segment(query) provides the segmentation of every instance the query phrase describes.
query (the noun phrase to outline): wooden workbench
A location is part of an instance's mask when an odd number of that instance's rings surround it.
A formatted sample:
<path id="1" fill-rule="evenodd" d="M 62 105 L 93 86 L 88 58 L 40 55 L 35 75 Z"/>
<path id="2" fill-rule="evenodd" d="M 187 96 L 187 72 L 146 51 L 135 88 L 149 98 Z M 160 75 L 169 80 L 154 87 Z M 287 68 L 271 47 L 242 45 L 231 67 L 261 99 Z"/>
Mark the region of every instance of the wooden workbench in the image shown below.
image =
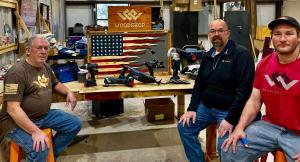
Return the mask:
<path id="1" fill-rule="evenodd" d="M 104 87 L 103 79 L 97 79 L 97 86 L 91 87 L 85 87 L 83 83 L 80 83 L 76 81 L 73 82 L 63 83 L 74 92 L 78 100 L 106 100 L 113 99 L 136 98 L 144 97 L 165 96 L 177 96 L 178 111 L 177 116 L 179 117 L 183 114 L 185 110 L 185 106 L 184 95 L 187 94 L 191 94 L 194 83 L 194 80 L 189 80 L 191 84 L 164 84 L 158 85 L 154 83 L 148 84 L 142 83 L 135 81 L 135 87 L 128 87 L 124 85 L 112 85 L 108 87 Z M 158 76 L 157 79 L 162 79 L 162 83 L 169 81 L 170 76 Z M 55 102 L 64 101 L 64 99 L 57 95 L 54 95 L 53 100 Z"/>

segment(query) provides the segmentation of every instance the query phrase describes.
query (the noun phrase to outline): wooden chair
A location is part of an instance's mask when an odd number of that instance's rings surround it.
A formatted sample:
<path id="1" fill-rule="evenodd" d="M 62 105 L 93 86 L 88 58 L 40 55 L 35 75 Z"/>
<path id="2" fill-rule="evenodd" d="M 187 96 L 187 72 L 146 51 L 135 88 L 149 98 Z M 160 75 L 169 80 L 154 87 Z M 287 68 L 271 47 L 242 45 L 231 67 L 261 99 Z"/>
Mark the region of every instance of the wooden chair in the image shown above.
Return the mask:
<path id="1" fill-rule="evenodd" d="M 10 162 L 20 162 L 22 158 L 22 151 L 21 149 L 15 142 L 11 141 L 10 144 Z M 43 132 L 48 136 L 50 147 L 49 145 L 50 149 L 49 147 L 49 153 L 47 158 L 47 162 L 55 162 L 54 160 L 54 156 L 52 140 L 52 132 L 50 128 L 45 128 L 47 129 L 43 129 Z"/>
<path id="2" fill-rule="evenodd" d="M 211 123 L 206 129 L 206 147 L 205 158 L 206 162 L 218 161 L 219 159 L 216 146 L 217 140 L 216 136 L 217 132 L 217 127 L 215 123 Z"/>
<path id="3" fill-rule="evenodd" d="M 283 151 L 281 150 L 277 150 L 270 153 L 272 153 L 274 157 L 274 162 L 287 162 L 287 160 Z M 268 154 L 263 155 L 260 159 L 260 162 L 266 162 L 267 160 Z M 259 162 L 258 158 L 256 161 L 255 159 L 255 162 Z"/>

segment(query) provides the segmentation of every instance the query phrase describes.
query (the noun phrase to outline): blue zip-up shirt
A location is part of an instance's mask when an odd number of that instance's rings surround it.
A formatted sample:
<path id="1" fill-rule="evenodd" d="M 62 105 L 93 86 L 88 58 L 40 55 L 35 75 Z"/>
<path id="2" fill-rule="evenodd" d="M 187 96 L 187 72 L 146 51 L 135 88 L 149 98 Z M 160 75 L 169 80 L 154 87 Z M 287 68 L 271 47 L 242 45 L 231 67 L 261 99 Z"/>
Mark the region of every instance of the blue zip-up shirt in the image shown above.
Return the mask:
<path id="1" fill-rule="evenodd" d="M 254 60 L 248 50 L 244 47 L 240 45 L 236 44 L 231 40 L 229 40 L 226 45 L 224 49 L 217 55 L 215 55 L 215 48 L 211 48 L 203 57 L 201 65 L 195 83 L 193 90 L 190 104 L 187 111 L 196 111 L 197 107 L 201 102 L 207 107 L 222 110 L 228 111 L 228 114 L 225 120 L 233 125 L 237 124 L 242 111 L 245 104 L 250 95 L 252 90 L 252 86 L 254 78 L 255 70 Z"/>

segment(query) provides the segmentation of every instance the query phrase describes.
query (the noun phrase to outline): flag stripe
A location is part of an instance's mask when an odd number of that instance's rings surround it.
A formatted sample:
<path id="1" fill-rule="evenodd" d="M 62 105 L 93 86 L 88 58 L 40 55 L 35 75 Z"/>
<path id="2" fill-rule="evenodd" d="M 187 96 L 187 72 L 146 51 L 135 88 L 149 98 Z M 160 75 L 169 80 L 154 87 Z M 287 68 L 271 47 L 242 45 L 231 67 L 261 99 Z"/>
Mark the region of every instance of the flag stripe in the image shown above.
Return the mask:
<path id="1" fill-rule="evenodd" d="M 145 54 L 145 51 L 135 52 L 130 51 L 128 52 L 124 52 L 123 54 L 124 56 L 135 55 L 140 55 Z"/>
<path id="2" fill-rule="evenodd" d="M 127 34 L 125 33 L 121 35 L 124 37 L 160 37 L 166 34 L 164 33 L 133 33 Z"/>
<path id="3" fill-rule="evenodd" d="M 152 47 L 150 46 L 144 45 L 146 46 L 124 46 L 123 49 L 124 49 L 123 52 L 124 54 L 124 50 L 128 50 L 141 49 L 141 48 L 144 49 L 149 49 Z"/>
<path id="4" fill-rule="evenodd" d="M 123 40 L 123 43 L 157 43 L 161 41 L 161 40 L 156 39 L 152 40 L 153 39 L 149 40 Z"/>
<path id="5" fill-rule="evenodd" d="M 157 40 L 160 38 L 158 37 L 123 37 L 123 41 L 132 40 Z"/>
<path id="6" fill-rule="evenodd" d="M 98 57 L 95 56 L 90 59 L 92 60 L 115 60 L 128 59 L 132 58 L 133 59 L 140 58 L 137 56 L 96 56 Z"/>
<path id="7" fill-rule="evenodd" d="M 124 47 L 137 46 L 155 46 L 158 44 L 146 43 L 123 43 L 123 49 Z"/>

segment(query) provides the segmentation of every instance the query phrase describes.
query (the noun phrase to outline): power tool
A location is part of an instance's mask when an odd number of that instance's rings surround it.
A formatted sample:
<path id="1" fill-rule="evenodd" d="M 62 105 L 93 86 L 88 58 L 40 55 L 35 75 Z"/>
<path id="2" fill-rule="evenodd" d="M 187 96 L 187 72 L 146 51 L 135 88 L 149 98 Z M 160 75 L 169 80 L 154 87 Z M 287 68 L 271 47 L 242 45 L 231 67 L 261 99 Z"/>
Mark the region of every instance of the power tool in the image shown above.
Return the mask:
<path id="1" fill-rule="evenodd" d="M 124 65 L 119 78 L 122 77 L 124 77 L 124 73 L 128 70 L 129 70 L 129 74 L 126 77 L 126 78 L 133 77 L 134 79 L 139 81 L 143 83 L 155 83 L 160 84 L 161 82 L 161 80 L 157 81 L 155 77 L 139 71 L 127 65 Z"/>
<path id="2" fill-rule="evenodd" d="M 172 67 L 173 71 L 172 76 L 170 79 L 180 79 L 179 75 L 178 77 L 178 72 L 180 69 L 180 55 L 176 48 L 173 47 L 169 49 L 167 54 L 169 58 L 170 57 L 172 61 Z"/>
<path id="3" fill-rule="evenodd" d="M 123 84 L 129 87 L 133 87 L 134 85 L 134 79 L 133 77 L 123 78 L 118 78 L 106 77 L 108 78 L 104 78 L 104 85 L 105 87 L 109 87 L 109 85 L 114 84 Z"/>
<path id="4" fill-rule="evenodd" d="M 160 62 L 157 60 L 153 60 L 151 61 L 145 62 L 145 65 L 148 69 L 150 76 L 153 76 L 154 78 L 154 70 L 152 69 L 157 68 L 164 68 L 163 62 L 162 61 Z"/>
<path id="5" fill-rule="evenodd" d="M 98 72 L 98 65 L 94 63 L 87 63 L 80 67 L 81 69 L 85 69 L 88 70 L 90 76 L 89 79 L 86 80 L 84 84 L 87 87 L 95 86 L 97 85 L 95 77 L 96 72 Z"/>

